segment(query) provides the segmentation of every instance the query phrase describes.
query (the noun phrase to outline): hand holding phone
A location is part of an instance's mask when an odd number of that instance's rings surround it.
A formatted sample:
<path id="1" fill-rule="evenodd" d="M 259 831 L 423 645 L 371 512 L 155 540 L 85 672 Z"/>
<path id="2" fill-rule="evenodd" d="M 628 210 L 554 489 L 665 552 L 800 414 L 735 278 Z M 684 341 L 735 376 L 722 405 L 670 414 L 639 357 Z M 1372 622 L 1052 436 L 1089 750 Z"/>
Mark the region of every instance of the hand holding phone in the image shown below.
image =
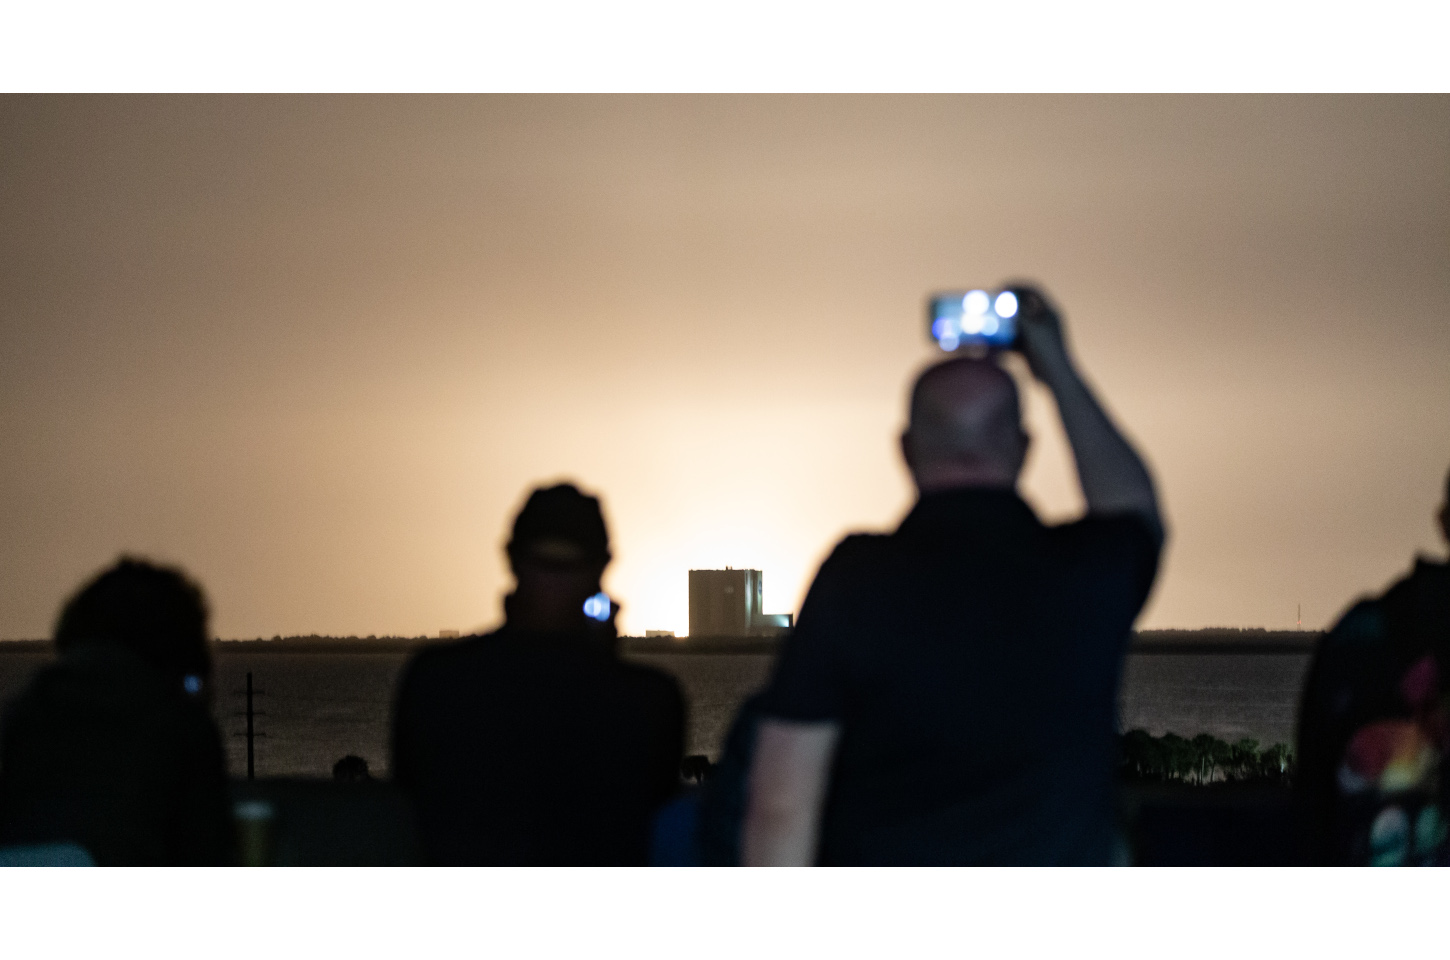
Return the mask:
<path id="1" fill-rule="evenodd" d="M 1018 324 L 1018 337 L 1015 349 L 1021 353 L 1036 378 L 1046 382 L 1055 370 L 1071 365 L 1062 322 L 1056 310 L 1039 290 L 1025 285 L 1013 285 L 1019 303 Z"/>

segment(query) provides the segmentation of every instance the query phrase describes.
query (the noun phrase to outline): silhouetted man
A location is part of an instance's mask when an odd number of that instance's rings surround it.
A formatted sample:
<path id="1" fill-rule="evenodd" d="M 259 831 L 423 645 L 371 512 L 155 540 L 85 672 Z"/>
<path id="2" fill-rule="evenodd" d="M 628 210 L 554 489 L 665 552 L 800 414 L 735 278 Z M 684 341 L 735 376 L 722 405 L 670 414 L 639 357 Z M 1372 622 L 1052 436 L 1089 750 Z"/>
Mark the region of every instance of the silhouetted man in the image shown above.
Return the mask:
<path id="1" fill-rule="evenodd" d="M 747 864 L 1104 864 L 1115 858 L 1116 693 L 1130 629 L 1153 583 L 1163 535 L 1150 474 L 1075 371 L 1056 315 L 1038 293 L 1022 290 L 1019 346 L 1035 374 L 1053 392 L 1075 457 L 1088 512 L 1079 522 L 1046 528 L 1014 491 L 1028 446 L 1013 379 L 990 359 L 951 359 L 925 370 L 914 387 L 902 450 L 921 496 L 893 535 L 847 537 L 821 566 L 766 692 L 750 780 L 743 855 Z"/>
<path id="2" fill-rule="evenodd" d="M 610 558 L 607 534 L 598 501 L 567 484 L 534 491 L 517 518 L 507 552 L 518 586 L 505 600 L 506 623 L 494 633 L 424 649 L 409 665 L 400 688 L 394 727 L 393 773 L 416 804 L 425 856 L 432 863 L 470 865 L 623 865 L 648 863 L 651 816 L 678 786 L 685 710 L 677 682 L 657 670 L 621 661 L 614 653 L 613 605 L 600 595 L 600 579 Z"/>
<path id="3" fill-rule="evenodd" d="M 54 635 L 58 661 L 42 669 L 7 712 L 0 758 L 0 843 L 20 845 L 71 843 L 84 848 L 100 865 L 201 865 L 230 863 L 234 854 L 224 755 L 218 732 L 208 710 L 211 665 L 205 604 L 200 590 L 178 571 L 124 558 L 84 587 L 63 609 Z"/>
<path id="4" fill-rule="evenodd" d="M 1358 601 L 1319 643 L 1306 682 L 1300 713 L 1294 786 L 1296 819 L 1303 855 L 1315 865 L 1401 865 L 1450 863 L 1447 841 L 1447 789 L 1445 760 L 1450 744 L 1450 564 L 1419 558 L 1409 574 L 1378 598 Z M 1438 514 L 1441 532 L 1450 541 L 1450 481 L 1447 477 L 1446 499 Z"/>

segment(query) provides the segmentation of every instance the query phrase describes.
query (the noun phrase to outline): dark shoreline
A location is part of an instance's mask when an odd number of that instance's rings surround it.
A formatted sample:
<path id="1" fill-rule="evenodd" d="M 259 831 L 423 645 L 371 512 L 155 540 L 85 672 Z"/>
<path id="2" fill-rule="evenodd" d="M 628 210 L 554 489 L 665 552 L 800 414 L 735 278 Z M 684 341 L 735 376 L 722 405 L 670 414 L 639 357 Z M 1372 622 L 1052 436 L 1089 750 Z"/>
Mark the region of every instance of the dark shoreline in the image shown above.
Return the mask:
<path id="1" fill-rule="evenodd" d="M 1316 631 L 1214 630 L 1161 630 L 1136 632 L 1129 652 L 1133 654 L 1168 655 L 1278 655 L 1311 653 L 1323 633 Z M 220 656 L 243 654 L 407 654 L 423 646 L 451 641 L 436 639 L 389 637 L 368 639 L 310 636 L 263 640 L 219 640 L 212 649 Z M 624 654 L 774 654 L 781 640 L 767 637 L 716 637 L 689 639 L 622 637 L 619 645 Z M 0 654 L 15 653 L 43 654 L 51 652 L 50 640 L 0 640 Z"/>

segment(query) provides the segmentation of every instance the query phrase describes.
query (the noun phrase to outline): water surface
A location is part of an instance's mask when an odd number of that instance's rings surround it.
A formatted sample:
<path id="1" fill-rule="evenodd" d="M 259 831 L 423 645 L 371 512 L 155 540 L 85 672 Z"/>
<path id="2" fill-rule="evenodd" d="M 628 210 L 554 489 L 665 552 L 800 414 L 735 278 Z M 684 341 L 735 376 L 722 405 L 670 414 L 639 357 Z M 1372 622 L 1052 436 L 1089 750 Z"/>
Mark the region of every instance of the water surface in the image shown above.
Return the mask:
<path id="1" fill-rule="evenodd" d="M 257 718 L 256 763 L 258 776 L 329 776 L 333 762 L 347 754 L 361 755 L 378 775 L 387 773 L 389 723 L 394 689 L 408 653 L 278 653 L 231 647 L 216 657 L 216 715 L 225 738 L 231 772 L 239 776 L 245 773 L 243 698 L 246 672 L 253 672 Z M 1157 735 L 1169 731 L 1188 736 L 1206 732 L 1230 741 L 1249 736 L 1265 744 L 1292 743 L 1295 711 L 1308 654 L 1190 654 L 1136 653 L 1128 659 L 1119 707 L 1123 729 L 1142 727 Z M 651 653 L 630 655 L 677 676 L 690 706 L 687 751 L 716 757 L 739 701 L 766 682 L 773 657 L 768 654 Z M 43 653 L 0 653 L 0 701 L 20 692 L 32 671 L 49 657 Z"/>

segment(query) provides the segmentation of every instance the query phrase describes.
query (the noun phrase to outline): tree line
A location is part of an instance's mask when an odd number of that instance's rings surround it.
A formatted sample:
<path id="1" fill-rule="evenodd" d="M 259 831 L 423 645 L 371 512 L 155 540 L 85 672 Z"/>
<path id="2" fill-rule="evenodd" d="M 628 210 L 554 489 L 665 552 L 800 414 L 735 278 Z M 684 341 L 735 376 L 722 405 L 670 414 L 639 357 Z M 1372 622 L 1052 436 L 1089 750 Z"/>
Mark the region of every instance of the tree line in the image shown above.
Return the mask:
<path id="1" fill-rule="evenodd" d="M 1257 740 L 1245 738 L 1231 744 L 1208 734 L 1201 734 L 1190 739 L 1171 733 L 1156 738 L 1143 729 L 1134 729 L 1122 734 L 1122 774 L 1126 780 L 1203 784 L 1215 781 L 1249 781 L 1288 784 L 1293 772 L 1292 751 L 1282 743 L 1261 750 Z"/>

